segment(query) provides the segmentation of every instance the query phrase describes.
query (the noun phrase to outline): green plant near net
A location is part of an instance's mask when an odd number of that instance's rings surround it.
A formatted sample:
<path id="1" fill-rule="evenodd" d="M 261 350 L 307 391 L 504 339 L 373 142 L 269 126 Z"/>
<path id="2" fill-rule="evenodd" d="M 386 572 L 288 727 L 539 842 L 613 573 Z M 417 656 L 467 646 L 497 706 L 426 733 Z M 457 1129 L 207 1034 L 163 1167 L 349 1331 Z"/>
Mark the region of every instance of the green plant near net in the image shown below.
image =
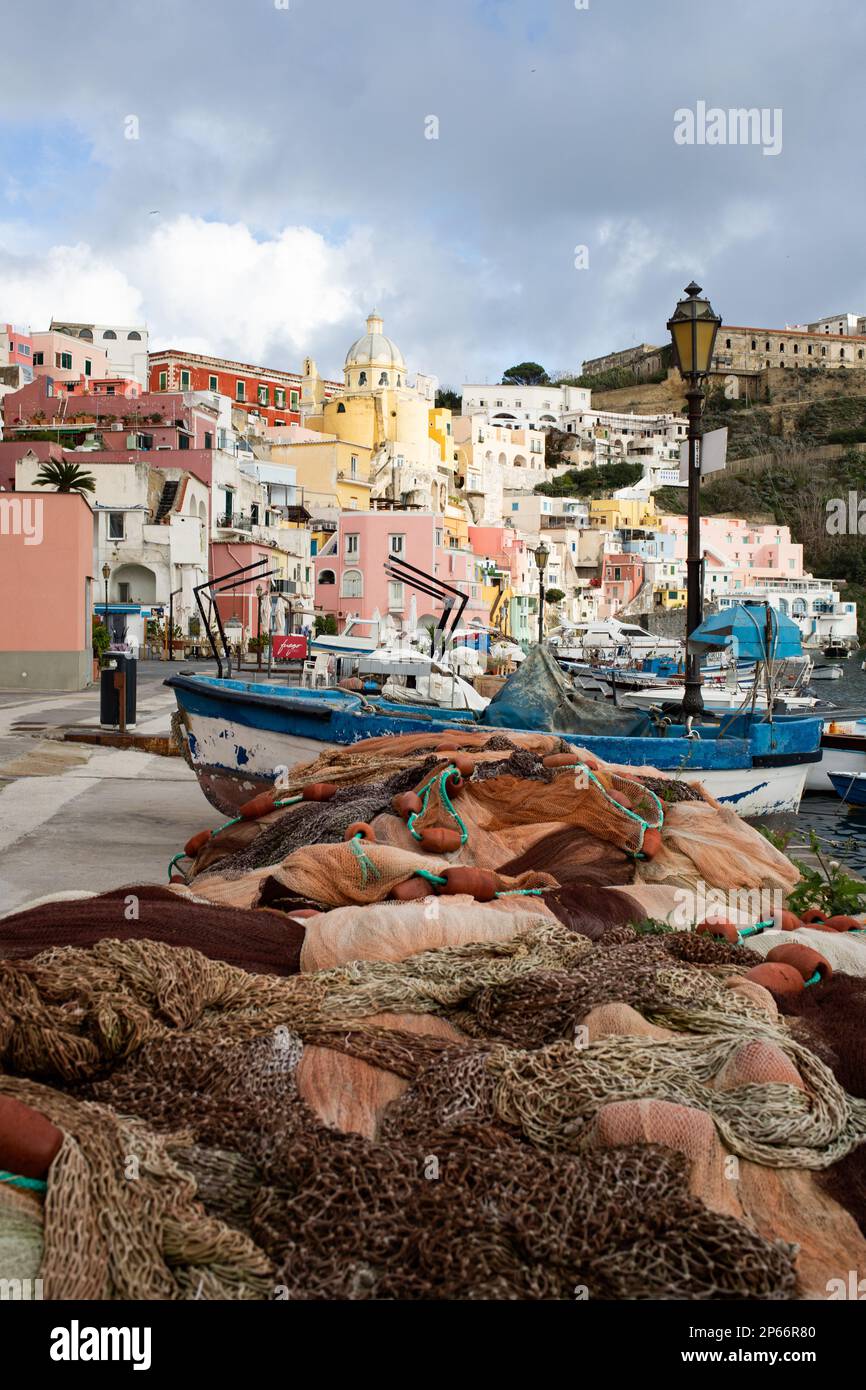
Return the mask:
<path id="1" fill-rule="evenodd" d="M 788 896 L 786 905 L 789 910 L 799 915 L 810 908 L 817 908 L 829 915 L 851 915 L 863 911 L 866 906 L 866 883 L 848 873 L 840 861 L 828 856 L 826 846 L 815 831 L 810 831 L 808 848 L 815 857 L 817 864 L 807 863 L 788 851 L 795 834 L 793 830 L 778 833 L 763 828 L 761 833 L 778 849 L 787 855 L 801 874 L 801 880 Z"/>

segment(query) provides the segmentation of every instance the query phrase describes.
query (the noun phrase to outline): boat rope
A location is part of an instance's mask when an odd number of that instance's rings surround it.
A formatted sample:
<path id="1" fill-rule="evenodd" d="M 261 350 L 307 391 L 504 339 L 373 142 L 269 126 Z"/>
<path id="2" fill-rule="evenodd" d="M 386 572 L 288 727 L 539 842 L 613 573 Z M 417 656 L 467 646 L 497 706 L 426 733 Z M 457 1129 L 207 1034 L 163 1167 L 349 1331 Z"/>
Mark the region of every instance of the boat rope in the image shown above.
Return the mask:
<path id="1" fill-rule="evenodd" d="M 366 853 L 363 847 L 364 843 L 364 833 L 358 832 L 352 838 L 349 843 L 352 852 L 357 860 L 361 873 L 361 887 L 366 889 L 370 876 L 374 879 L 381 879 L 380 871 Z"/>

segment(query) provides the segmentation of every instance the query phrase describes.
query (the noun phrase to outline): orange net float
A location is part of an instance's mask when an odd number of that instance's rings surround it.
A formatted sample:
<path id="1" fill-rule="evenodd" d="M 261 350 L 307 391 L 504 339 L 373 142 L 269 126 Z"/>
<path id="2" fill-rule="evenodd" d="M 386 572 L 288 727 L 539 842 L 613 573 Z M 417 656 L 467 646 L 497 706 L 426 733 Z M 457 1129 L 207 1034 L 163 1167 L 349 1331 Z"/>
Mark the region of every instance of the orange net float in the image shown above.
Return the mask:
<path id="1" fill-rule="evenodd" d="M 803 921 L 795 912 L 784 910 L 778 914 L 776 921 L 780 930 L 787 931 L 792 931 L 800 929 L 805 925 Z"/>
<path id="2" fill-rule="evenodd" d="M 439 827 L 429 827 L 420 832 L 420 842 L 423 849 L 435 854 L 451 853 L 459 849 L 462 843 L 461 833 L 457 830 Z"/>
<path id="3" fill-rule="evenodd" d="M 823 981 L 830 978 L 834 974 L 830 962 L 816 950 L 803 944 L 793 943 L 773 947 L 768 953 L 765 959 L 771 963 L 788 965 L 799 971 L 804 981 L 808 981 L 817 973 Z"/>
<path id="4" fill-rule="evenodd" d="M 547 755 L 542 760 L 542 765 L 546 768 L 553 769 L 580 765 L 583 760 L 575 752 L 567 754 L 562 753 Z M 592 766 L 588 762 L 586 765 Z"/>
<path id="5" fill-rule="evenodd" d="M 811 925 L 824 923 L 828 920 L 826 914 L 818 908 L 811 908 L 802 914 L 801 920 L 804 925 Z"/>
<path id="6" fill-rule="evenodd" d="M 474 772 L 476 764 L 475 758 L 470 755 L 451 748 L 441 748 L 436 751 L 447 757 L 463 778 L 470 778 Z"/>
<path id="7" fill-rule="evenodd" d="M 321 802 L 331 800 L 338 791 L 338 785 L 331 783 L 323 782 L 309 784 L 301 789 L 301 796 L 304 801 L 315 802 Z"/>
<path id="8" fill-rule="evenodd" d="M 662 847 L 662 838 L 660 830 L 656 828 L 650 827 L 645 830 L 641 847 L 640 852 L 645 858 L 650 859 L 654 857 Z"/>
<path id="9" fill-rule="evenodd" d="M 392 808 L 396 814 L 404 819 L 408 819 L 409 815 L 420 813 L 423 807 L 422 798 L 412 791 L 407 791 L 392 798 Z"/>
<path id="10" fill-rule="evenodd" d="M 268 814 L 274 810 L 274 791 L 269 792 L 263 792 L 242 805 L 238 811 L 238 818 L 246 820 L 257 819 L 264 815 Z"/>
<path id="11" fill-rule="evenodd" d="M 207 830 L 203 830 L 191 837 L 186 843 L 184 847 L 184 854 L 192 858 L 196 856 L 200 850 L 211 838 L 211 831 Z"/>
<path id="12" fill-rule="evenodd" d="M 497 878 L 491 871 L 474 867 L 457 865 L 446 868 L 443 874 L 447 882 L 438 890 L 445 895 L 467 894 L 482 902 L 492 901 L 497 892 Z"/>
<path id="13" fill-rule="evenodd" d="M 847 915 L 837 915 L 825 919 L 824 926 L 825 928 L 840 932 L 844 932 L 860 929 L 863 924 L 855 918 Z"/>
<path id="14" fill-rule="evenodd" d="M 696 933 L 709 935 L 722 938 L 732 944 L 737 945 L 740 941 L 737 926 L 726 919 L 718 921 L 705 921 L 696 926 Z"/>
<path id="15" fill-rule="evenodd" d="M 418 900 L 429 896 L 435 892 L 434 886 L 428 881 L 413 874 L 413 876 L 393 886 L 389 894 L 390 899 L 398 901 L 409 901 Z"/>
<path id="16" fill-rule="evenodd" d="M 763 986 L 776 998 L 788 997 L 799 993 L 805 987 L 802 973 L 792 965 L 783 963 L 765 963 L 749 969 L 743 978 Z"/>
<path id="17" fill-rule="evenodd" d="M 0 1096 L 0 1168 L 17 1176 L 40 1180 L 44 1179 L 63 1142 L 63 1134 L 44 1114 L 12 1097 Z"/>
<path id="18" fill-rule="evenodd" d="M 343 838 L 344 842 L 350 841 L 359 835 L 364 841 L 371 843 L 376 843 L 376 835 L 374 830 L 368 823 L 362 822 L 355 822 L 348 826 L 344 833 Z"/>

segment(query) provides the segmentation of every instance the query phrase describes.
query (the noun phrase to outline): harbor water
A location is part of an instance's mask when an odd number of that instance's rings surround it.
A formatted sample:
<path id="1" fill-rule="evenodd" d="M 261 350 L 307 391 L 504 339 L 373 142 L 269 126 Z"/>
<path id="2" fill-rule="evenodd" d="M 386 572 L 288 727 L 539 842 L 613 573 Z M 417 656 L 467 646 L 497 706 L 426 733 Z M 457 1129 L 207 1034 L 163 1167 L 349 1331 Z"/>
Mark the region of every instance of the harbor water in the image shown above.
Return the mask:
<path id="1" fill-rule="evenodd" d="M 808 794 L 802 799 L 799 816 L 778 816 L 765 823 L 773 828 L 782 830 L 794 828 L 798 832 L 797 841 L 806 838 L 812 829 L 835 850 L 835 854 L 847 867 L 861 875 L 866 874 L 866 809 L 845 806 L 834 794 Z M 866 673 L 861 668 L 866 652 L 862 650 L 843 662 L 844 676 L 839 680 L 815 682 L 809 691 L 822 701 L 815 712 L 827 718 L 866 716 Z"/>

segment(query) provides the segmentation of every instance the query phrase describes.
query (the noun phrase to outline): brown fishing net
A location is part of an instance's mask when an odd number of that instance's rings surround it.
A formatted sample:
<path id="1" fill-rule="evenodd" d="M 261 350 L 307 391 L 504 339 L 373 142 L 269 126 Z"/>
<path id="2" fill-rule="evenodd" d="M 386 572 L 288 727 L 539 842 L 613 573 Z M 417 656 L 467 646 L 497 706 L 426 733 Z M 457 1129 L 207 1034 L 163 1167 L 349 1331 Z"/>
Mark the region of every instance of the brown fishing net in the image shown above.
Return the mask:
<path id="1" fill-rule="evenodd" d="M 502 775 L 494 779 L 469 782 L 464 794 L 486 813 L 486 827 L 492 829 L 535 821 L 543 821 L 580 826 L 604 841 L 632 854 L 640 852 L 646 828 L 659 828 L 663 820 L 663 812 L 657 800 L 637 781 L 614 774 L 585 773 L 578 769 L 560 769 L 550 783 Z"/>

